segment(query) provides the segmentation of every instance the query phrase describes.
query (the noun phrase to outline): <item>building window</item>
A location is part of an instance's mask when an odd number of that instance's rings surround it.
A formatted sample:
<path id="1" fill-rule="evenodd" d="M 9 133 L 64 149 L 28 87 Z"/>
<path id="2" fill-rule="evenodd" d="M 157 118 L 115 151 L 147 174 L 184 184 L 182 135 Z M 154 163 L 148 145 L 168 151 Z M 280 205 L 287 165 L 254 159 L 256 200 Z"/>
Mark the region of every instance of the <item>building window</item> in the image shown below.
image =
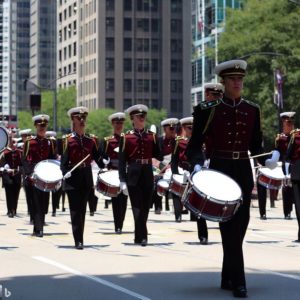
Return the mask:
<path id="1" fill-rule="evenodd" d="M 132 107 L 132 99 L 126 98 L 125 98 L 123 103 L 124 107 L 123 108 L 124 110 L 130 107 L 131 105 Z"/>
<path id="2" fill-rule="evenodd" d="M 178 11 L 178 13 L 182 11 L 182 0 L 171 0 L 171 12 L 173 13 L 177 13 Z"/>
<path id="3" fill-rule="evenodd" d="M 106 82 L 105 87 L 106 91 L 108 91 L 113 92 L 114 90 L 114 79 L 106 79 Z"/>
<path id="4" fill-rule="evenodd" d="M 151 51 L 154 52 L 158 52 L 159 50 L 159 40 L 157 39 L 152 39 L 151 42 Z"/>
<path id="5" fill-rule="evenodd" d="M 131 92 L 132 90 L 132 80 L 130 79 L 124 79 L 124 92 Z"/>
<path id="6" fill-rule="evenodd" d="M 151 5 L 150 3 L 151 9 L 152 12 L 157 12 L 158 10 L 158 0 L 151 0 Z"/>
<path id="7" fill-rule="evenodd" d="M 151 71 L 154 72 L 158 72 L 158 59 L 152 59 L 151 62 Z"/>
<path id="8" fill-rule="evenodd" d="M 181 33 L 182 25 L 181 20 L 175 19 L 171 19 L 171 32 L 176 33 Z"/>
<path id="9" fill-rule="evenodd" d="M 171 72 L 177 73 L 175 72 L 181 72 L 182 70 L 182 61 L 180 60 L 172 59 L 171 62 Z"/>
<path id="10" fill-rule="evenodd" d="M 114 108 L 114 99 L 110 98 L 106 98 L 105 101 L 105 107 L 108 108 Z"/>
<path id="11" fill-rule="evenodd" d="M 106 58 L 106 71 L 114 71 L 114 59 L 112 58 Z"/>
<path id="12" fill-rule="evenodd" d="M 131 11 L 132 9 L 132 0 L 124 0 L 124 11 Z"/>
<path id="13" fill-rule="evenodd" d="M 159 20 L 157 19 L 152 19 L 151 22 L 151 31 L 154 32 L 158 32 L 159 30 Z"/>
<path id="14" fill-rule="evenodd" d="M 107 17 L 106 20 L 106 31 L 114 31 L 114 18 L 111 17 Z"/>
<path id="15" fill-rule="evenodd" d="M 141 18 L 142 19 L 137 19 L 136 21 L 136 25 L 138 29 L 138 30 L 146 32 L 149 32 L 149 19 Z"/>
<path id="16" fill-rule="evenodd" d="M 177 39 L 171 39 L 171 51 L 175 53 L 181 53 L 182 49 L 182 41 Z"/>
<path id="17" fill-rule="evenodd" d="M 124 18 L 124 31 L 131 31 L 132 29 L 132 19 L 128 18 Z"/>
<path id="18" fill-rule="evenodd" d="M 132 49 L 132 39 L 130 38 L 124 38 L 124 51 L 131 51 Z"/>
<path id="19" fill-rule="evenodd" d="M 151 80 L 151 91 L 155 93 L 157 93 L 159 88 L 158 80 Z"/>
<path id="20" fill-rule="evenodd" d="M 106 0 L 106 10 L 109 11 L 113 11 L 115 6 L 115 1 L 113 0 Z"/>
<path id="21" fill-rule="evenodd" d="M 131 72 L 132 70 L 132 60 L 129 58 L 125 58 L 124 61 L 124 72 Z"/>
<path id="22" fill-rule="evenodd" d="M 106 38 L 106 51 L 114 51 L 114 38 Z"/>

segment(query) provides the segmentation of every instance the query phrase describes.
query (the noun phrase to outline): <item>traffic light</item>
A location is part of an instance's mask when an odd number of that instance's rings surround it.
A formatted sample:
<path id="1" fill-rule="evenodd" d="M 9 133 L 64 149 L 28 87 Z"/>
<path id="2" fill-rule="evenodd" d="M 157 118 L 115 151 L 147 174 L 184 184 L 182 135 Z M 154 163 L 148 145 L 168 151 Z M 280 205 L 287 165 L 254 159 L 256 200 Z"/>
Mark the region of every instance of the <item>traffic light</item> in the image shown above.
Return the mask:
<path id="1" fill-rule="evenodd" d="M 31 94 L 30 97 L 30 106 L 32 110 L 36 110 L 37 111 L 41 109 L 41 95 L 37 94 Z"/>

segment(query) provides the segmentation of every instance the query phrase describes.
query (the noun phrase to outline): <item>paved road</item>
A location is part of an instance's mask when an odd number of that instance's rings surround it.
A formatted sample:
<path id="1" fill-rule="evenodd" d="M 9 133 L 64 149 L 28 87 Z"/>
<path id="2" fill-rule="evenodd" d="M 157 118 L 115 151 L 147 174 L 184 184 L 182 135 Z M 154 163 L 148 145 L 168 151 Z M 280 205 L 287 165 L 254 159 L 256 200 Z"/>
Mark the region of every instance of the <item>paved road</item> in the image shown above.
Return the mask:
<path id="1" fill-rule="evenodd" d="M 128 207 L 123 235 L 114 234 L 111 208 L 104 209 L 103 199 L 99 201 L 98 210 L 94 217 L 87 215 L 85 233 L 85 250 L 74 250 L 70 222 L 69 211 L 63 212 L 59 211 L 56 217 L 52 217 L 51 213 L 46 216 L 45 238 L 36 238 L 31 236 L 32 230 L 26 211 L 24 192 L 21 193 L 17 217 L 11 219 L 6 216 L 6 207 L 2 188 L 0 195 L 0 282 L 2 286 L 2 299 L 38 299 L 90 299 L 229 299 L 233 298 L 231 293 L 220 289 L 220 270 L 222 259 L 220 236 L 217 223 L 209 222 L 209 243 L 206 247 L 198 243 L 195 223 L 189 221 L 189 216 L 183 215 L 183 223 L 175 223 L 173 213 L 164 211 L 160 216 L 151 212 L 149 218 L 149 246 L 141 247 L 133 244 L 133 220 L 130 206 Z M 293 220 L 283 220 L 282 201 L 276 201 L 276 207 L 267 211 L 268 220 L 260 221 L 256 200 L 251 209 L 251 219 L 244 246 L 245 260 L 249 298 L 254 299 L 300 299 L 300 244 L 293 242 L 297 236 L 297 224 L 293 211 Z"/>

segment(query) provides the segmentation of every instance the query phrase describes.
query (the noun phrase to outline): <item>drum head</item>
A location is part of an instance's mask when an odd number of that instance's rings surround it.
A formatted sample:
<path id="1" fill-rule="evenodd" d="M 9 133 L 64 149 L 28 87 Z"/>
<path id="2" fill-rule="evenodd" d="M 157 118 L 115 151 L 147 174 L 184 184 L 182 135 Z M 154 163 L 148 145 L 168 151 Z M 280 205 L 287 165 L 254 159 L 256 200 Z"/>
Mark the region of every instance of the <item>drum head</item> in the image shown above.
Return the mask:
<path id="1" fill-rule="evenodd" d="M 239 186 L 233 179 L 226 175 L 220 172 L 213 170 L 202 170 L 193 175 L 192 180 L 196 189 L 211 198 L 222 201 L 235 201 L 241 198 L 242 194 Z"/>
<path id="2" fill-rule="evenodd" d="M 259 168 L 259 172 L 267 177 L 272 179 L 283 180 L 284 178 L 284 174 L 281 167 L 277 167 L 274 169 L 273 170 L 265 167 L 260 169 Z"/>
<path id="3" fill-rule="evenodd" d="M 169 187 L 169 182 L 163 179 L 162 179 L 158 181 L 157 184 L 159 186 L 166 189 Z"/>
<path id="4" fill-rule="evenodd" d="M 61 180 L 63 176 L 60 167 L 60 162 L 57 160 L 43 160 L 36 165 L 34 169 L 34 174 L 43 181 L 46 182 L 55 182 Z"/>
<path id="5" fill-rule="evenodd" d="M 184 180 L 182 179 L 184 179 L 184 175 L 174 174 L 173 177 L 174 181 L 181 184 L 184 184 Z"/>
<path id="6" fill-rule="evenodd" d="M 106 172 L 102 173 L 101 173 L 98 175 L 101 180 L 106 183 L 110 185 L 111 186 L 116 186 L 116 187 L 120 186 L 119 174 L 117 170 L 113 170 L 109 171 Z"/>
<path id="7" fill-rule="evenodd" d="M 0 126 L 0 151 L 1 151 L 5 148 L 7 147 L 8 141 L 8 135 L 7 131 L 4 127 Z"/>

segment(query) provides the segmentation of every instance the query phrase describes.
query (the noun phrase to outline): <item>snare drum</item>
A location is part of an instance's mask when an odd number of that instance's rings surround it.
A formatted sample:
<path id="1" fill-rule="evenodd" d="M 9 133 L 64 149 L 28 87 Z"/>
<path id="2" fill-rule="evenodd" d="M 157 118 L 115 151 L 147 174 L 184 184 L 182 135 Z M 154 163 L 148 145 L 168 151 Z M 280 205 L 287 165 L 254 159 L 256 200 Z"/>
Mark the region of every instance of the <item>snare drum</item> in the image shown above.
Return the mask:
<path id="1" fill-rule="evenodd" d="M 184 182 L 184 175 L 174 174 L 173 175 L 170 184 L 169 190 L 174 194 L 180 197 L 182 196 L 186 187 L 186 182 Z"/>
<path id="2" fill-rule="evenodd" d="M 282 172 L 282 167 L 279 166 L 274 169 L 264 168 L 259 169 L 257 180 L 259 184 L 260 184 L 268 189 L 280 189 L 282 185 L 284 177 L 283 170 Z"/>
<path id="3" fill-rule="evenodd" d="M 105 196 L 112 197 L 117 197 L 120 192 L 120 185 L 119 174 L 117 170 L 111 170 L 106 172 L 105 172 L 98 175 L 96 187 L 97 191 L 101 193 Z"/>
<path id="4" fill-rule="evenodd" d="M 167 192 L 169 187 L 169 181 L 162 179 L 160 179 L 157 183 L 157 194 L 162 197 L 166 195 Z"/>
<path id="5" fill-rule="evenodd" d="M 224 222 L 230 220 L 236 212 L 240 205 L 242 200 L 242 193 L 238 184 L 228 176 L 220 172 L 209 169 L 202 169 L 202 170 L 193 175 L 183 195 L 182 199 L 183 205 L 199 218 L 201 217 L 207 220 L 218 222 Z"/>
<path id="6" fill-rule="evenodd" d="M 61 186 L 63 176 L 60 167 L 60 161 L 56 160 L 48 159 L 50 160 L 44 160 L 40 162 L 35 166 L 33 174 L 33 183 L 35 187 L 42 191 L 47 192 L 54 191 L 58 190 Z"/>

